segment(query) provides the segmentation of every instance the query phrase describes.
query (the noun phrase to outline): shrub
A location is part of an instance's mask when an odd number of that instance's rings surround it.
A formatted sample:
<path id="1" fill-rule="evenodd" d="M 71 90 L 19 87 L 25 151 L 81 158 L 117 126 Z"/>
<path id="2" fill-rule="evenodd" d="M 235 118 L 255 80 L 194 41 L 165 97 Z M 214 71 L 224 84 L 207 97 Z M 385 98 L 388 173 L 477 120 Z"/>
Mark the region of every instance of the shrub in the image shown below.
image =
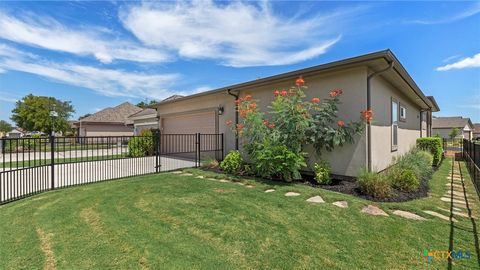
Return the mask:
<path id="1" fill-rule="evenodd" d="M 331 180 L 330 176 L 331 170 L 330 164 L 326 161 L 322 159 L 319 163 L 315 163 L 314 168 L 315 176 L 315 180 L 320 184 L 330 184 Z"/>
<path id="2" fill-rule="evenodd" d="M 412 170 L 415 174 L 419 180 L 425 180 L 430 178 L 433 172 L 431 161 L 432 160 L 431 155 L 427 152 L 423 151 L 419 151 L 416 149 L 398 158 L 397 163 L 395 166 L 402 170 Z"/>
<path id="3" fill-rule="evenodd" d="M 405 192 L 412 192 L 417 190 L 420 184 L 419 180 L 414 170 L 410 169 L 405 169 L 394 168 L 388 175 L 392 183 L 392 186 L 395 188 Z"/>
<path id="4" fill-rule="evenodd" d="M 228 173 L 239 173 L 243 166 L 243 159 L 239 151 L 230 151 L 225 158 L 220 164 L 220 168 L 224 171 Z"/>
<path id="5" fill-rule="evenodd" d="M 376 173 L 374 172 L 370 172 L 366 169 L 362 169 L 359 174 L 357 180 L 361 190 L 363 194 L 369 195 L 375 198 L 386 198 L 390 196 L 391 192 L 391 184 L 385 176 L 386 175 Z"/>
<path id="6" fill-rule="evenodd" d="M 432 165 L 437 166 L 440 164 L 442 157 L 443 152 L 442 143 L 442 139 L 439 137 L 426 137 L 424 138 L 418 138 L 416 142 L 417 147 L 422 150 L 424 150 L 430 152 L 433 156 L 433 161 Z"/>
<path id="7" fill-rule="evenodd" d="M 209 168 L 215 168 L 219 167 L 219 163 L 216 159 L 211 157 L 207 157 L 206 159 L 201 162 L 202 166 L 202 167 Z"/>
<path id="8" fill-rule="evenodd" d="M 148 129 L 144 130 L 142 130 L 139 137 L 135 137 L 129 140 L 128 143 L 128 150 L 129 156 L 134 157 L 139 157 L 153 155 L 154 151 L 154 147 L 153 134 L 152 130 Z"/>

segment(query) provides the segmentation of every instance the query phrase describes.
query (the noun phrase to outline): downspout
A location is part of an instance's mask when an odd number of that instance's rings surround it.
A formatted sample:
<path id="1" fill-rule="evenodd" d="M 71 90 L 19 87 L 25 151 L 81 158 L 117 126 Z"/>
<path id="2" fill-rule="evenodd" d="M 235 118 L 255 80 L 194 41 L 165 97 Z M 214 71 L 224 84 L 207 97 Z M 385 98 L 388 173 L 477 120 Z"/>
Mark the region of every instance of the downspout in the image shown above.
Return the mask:
<path id="1" fill-rule="evenodd" d="M 388 67 L 384 69 L 375 72 L 367 76 L 367 110 L 371 110 L 371 84 L 370 80 L 374 77 L 380 74 L 393 68 L 394 63 L 395 62 L 391 61 Z M 373 171 L 372 170 L 372 157 L 371 150 L 372 152 L 371 141 L 371 123 L 369 120 L 367 123 L 367 167 L 369 172 Z"/>
<path id="2" fill-rule="evenodd" d="M 235 125 L 236 127 L 239 122 L 239 115 L 238 110 L 238 106 L 236 103 L 235 108 Z M 238 136 L 235 136 L 235 150 L 239 150 L 239 141 Z M 236 98 L 234 99 L 237 100 L 238 100 L 239 96 L 238 92 L 237 94 L 230 93 L 232 89 L 228 89 L 227 92 L 230 95 Z"/>

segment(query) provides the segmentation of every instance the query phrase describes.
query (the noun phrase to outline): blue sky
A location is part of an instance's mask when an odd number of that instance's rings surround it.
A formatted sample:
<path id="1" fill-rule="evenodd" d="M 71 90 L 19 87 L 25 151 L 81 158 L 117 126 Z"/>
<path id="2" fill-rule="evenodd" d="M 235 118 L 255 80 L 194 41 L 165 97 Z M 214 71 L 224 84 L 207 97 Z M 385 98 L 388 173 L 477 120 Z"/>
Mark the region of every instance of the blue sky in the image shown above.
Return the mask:
<path id="1" fill-rule="evenodd" d="M 189 94 L 380 50 L 391 48 L 426 95 L 434 95 L 442 109 L 438 116 L 462 115 L 480 123 L 480 2 L 332 2 L 297 1 L 293 2 L 208 2 L 113 2 L 8 2 L 0 2 L 0 119 L 8 120 L 15 101 L 28 94 L 45 95 L 72 101 L 76 111 L 73 118 L 127 101 L 135 103 L 147 99 L 161 99 L 174 94 Z"/>

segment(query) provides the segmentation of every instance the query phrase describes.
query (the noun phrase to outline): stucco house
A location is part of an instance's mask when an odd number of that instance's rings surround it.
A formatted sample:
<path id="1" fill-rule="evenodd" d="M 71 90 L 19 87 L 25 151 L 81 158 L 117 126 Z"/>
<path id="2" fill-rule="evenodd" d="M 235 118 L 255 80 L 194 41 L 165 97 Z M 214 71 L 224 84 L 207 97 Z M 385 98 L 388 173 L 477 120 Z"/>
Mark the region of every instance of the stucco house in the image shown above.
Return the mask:
<path id="1" fill-rule="evenodd" d="M 158 129 L 159 124 L 158 122 L 157 111 L 151 108 L 147 108 L 140 111 L 129 116 L 127 119 L 131 124 L 128 125 L 133 125 L 133 130 L 134 135 L 139 135 L 143 129 Z"/>
<path id="2" fill-rule="evenodd" d="M 233 100 L 249 94 L 259 101 L 259 108 L 265 111 L 274 97 L 273 90 L 289 88 L 299 76 L 303 76 L 308 85 L 307 100 L 313 97 L 327 98 L 329 91 L 335 88 L 343 89 L 339 114 L 340 119 L 347 121 L 360 119 L 360 111 L 367 109 L 373 109 L 374 119 L 371 124 L 366 125 L 365 132 L 357 137 L 354 144 L 335 149 L 333 152 L 326 152 L 322 157 L 330 162 L 334 174 L 345 176 L 356 176 L 361 168 L 365 167 L 377 171 L 385 170 L 391 163 L 393 158 L 410 150 L 415 144 L 417 138 L 431 134 L 431 113 L 439 110 L 434 98 L 425 96 L 424 94 L 399 61 L 389 49 L 377 52 L 272 76 L 241 83 L 158 103 L 152 106 L 158 110 L 160 131 L 164 134 L 184 133 L 224 133 L 225 152 L 243 147 L 226 123 L 226 120 L 239 121 L 239 117 Z M 309 164 L 313 164 L 319 157 L 309 150 Z"/>
<path id="3" fill-rule="evenodd" d="M 453 117 L 433 117 L 432 127 L 433 135 L 438 135 L 443 138 L 447 139 L 451 137 L 449 135 L 455 127 L 459 130 L 459 135 L 455 138 L 472 140 L 473 136 L 474 127 L 470 119 L 471 118 L 464 118 L 460 116 Z"/>
<path id="4" fill-rule="evenodd" d="M 72 124 L 76 127 L 78 136 L 129 136 L 133 135 L 133 127 L 132 122 L 128 120 L 128 116 L 142 111 L 142 108 L 136 106 L 128 102 L 126 102 L 112 108 L 106 108 L 76 122 Z"/>
<path id="5" fill-rule="evenodd" d="M 474 123 L 473 126 L 474 124 L 473 137 L 474 139 L 479 138 L 480 138 L 480 123 Z"/>
<path id="6" fill-rule="evenodd" d="M 10 131 L 6 133 L 6 137 L 9 138 L 21 138 L 25 136 L 25 132 L 20 128 L 16 128 L 18 127 L 14 128 Z"/>

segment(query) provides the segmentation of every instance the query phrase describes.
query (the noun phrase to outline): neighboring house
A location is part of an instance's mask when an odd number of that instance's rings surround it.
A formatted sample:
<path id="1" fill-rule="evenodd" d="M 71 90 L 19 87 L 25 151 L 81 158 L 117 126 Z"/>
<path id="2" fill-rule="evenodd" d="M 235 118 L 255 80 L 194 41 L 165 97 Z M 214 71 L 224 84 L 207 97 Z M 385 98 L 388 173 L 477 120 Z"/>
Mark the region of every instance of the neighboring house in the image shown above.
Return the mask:
<path id="1" fill-rule="evenodd" d="M 432 127 L 433 135 L 439 135 L 440 137 L 448 139 L 450 134 L 454 128 L 459 129 L 459 133 L 456 138 L 463 138 L 471 140 L 473 138 L 473 134 L 474 126 L 469 118 L 464 118 L 460 116 L 456 116 L 454 117 L 434 117 L 433 120 Z"/>
<path id="2" fill-rule="evenodd" d="M 139 135 L 143 129 L 158 129 L 159 124 L 158 122 L 157 111 L 151 108 L 147 108 L 131 115 L 127 118 L 129 122 L 131 122 L 133 126 L 134 130 L 134 135 Z"/>
<path id="3" fill-rule="evenodd" d="M 426 97 L 398 60 L 389 49 L 369 54 L 251 81 L 158 103 L 152 106 L 156 108 L 159 115 L 160 129 L 163 134 L 188 133 L 224 133 L 225 152 L 241 147 L 241 140 L 237 139 L 225 121 L 229 120 L 236 121 L 236 111 L 234 100 L 249 94 L 259 101 L 259 108 L 265 111 L 274 97 L 273 90 L 289 88 L 299 76 L 303 76 L 309 89 L 305 92 L 309 101 L 312 97 L 328 98 L 328 93 L 335 88 L 343 88 L 338 118 L 347 121 L 356 121 L 360 119 L 360 112 L 370 107 L 375 115 L 370 130 L 366 127 L 364 133 L 357 136 L 354 144 L 336 148 L 332 153 L 326 152 L 321 156 L 330 162 L 334 175 L 356 176 L 361 168 L 367 167 L 379 171 L 389 167 L 394 157 L 407 153 L 415 144 L 417 138 L 431 133 L 431 112 L 440 111 L 433 98 Z M 318 159 L 313 151 L 309 151 L 309 164 L 312 165 Z"/>
<path id="4" fill-rule="evenodd" d="M 72 124 L 76 127 L 78 136 L 128 136 L 133 135 L 133 127 L 132 122 L 127 117 L 142 110 L 142 109 L 128 102 L 126 102 L 112 108 L 106 108 L 78 121 Z"/>
<path id="5" fill-rule="evenodd" d="M 473 138 L 480 138 L 480 123 L 475 123 L 474 125 Z"/>
<path id="6" fill-rule="evenodd" d="M 25 134 L 25 133 L 22 129 L 18 128 L 15 128 L 9 132 L 7 132 L 6 137 L 9 138 L 20 138 L 24 136 Z"/>

